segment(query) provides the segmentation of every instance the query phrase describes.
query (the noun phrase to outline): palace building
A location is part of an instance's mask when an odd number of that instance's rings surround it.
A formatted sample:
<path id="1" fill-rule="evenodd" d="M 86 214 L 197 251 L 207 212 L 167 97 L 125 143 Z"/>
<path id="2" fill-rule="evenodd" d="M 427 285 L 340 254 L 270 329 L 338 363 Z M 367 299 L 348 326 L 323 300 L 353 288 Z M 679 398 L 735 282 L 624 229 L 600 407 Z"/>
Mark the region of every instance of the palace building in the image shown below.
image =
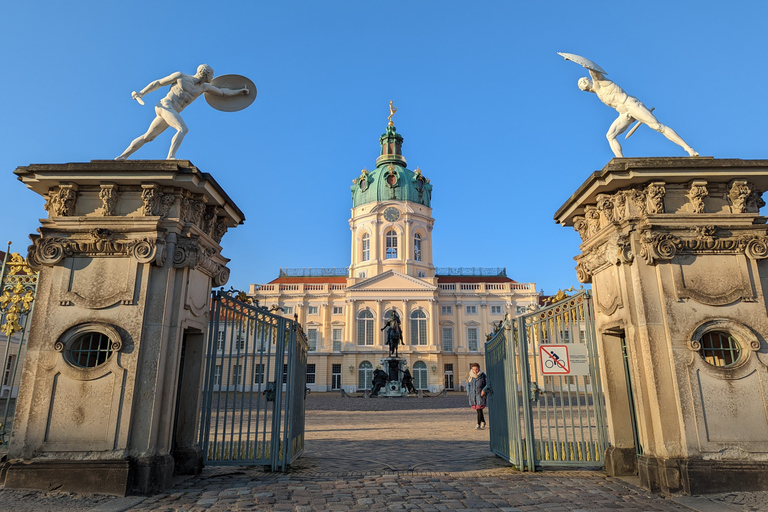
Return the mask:
<path id="1" fill-rule="evenodd" d="M 309 347 L 307 382 L 310 389 L 320 391 L 341 389 L 352 392 L 370 389 L 373 371 L 388 353 L 381 327 L 394 311 L 402 321 L 403 341 L 398 353 L 407 359 L 416 388 L 436 392 L 446 389 L 460 389 L 472 363 L 477 362 L 484 368 L 484 340 L 506 315 L 513 317 L 539 302 L 534 283 L 519 283 L 507 277 L 505 269 L 434 267 L 432 237 L 434 221 L 431 205 L 432 185 L 419 169 L 409 170 L 402 152 L 403 139 L 390 120 L 386 132 L 380 137 L 381 151 L 374 170 L 363 170 L 352 186 L 351 243 L 351 263 L 347 269 L 283 269 L 277 279 L 267 284 L 251 284 L 249 296 L 264 306 L 279 306 L 286 317 L 296 314 L 307 335 Z"/>

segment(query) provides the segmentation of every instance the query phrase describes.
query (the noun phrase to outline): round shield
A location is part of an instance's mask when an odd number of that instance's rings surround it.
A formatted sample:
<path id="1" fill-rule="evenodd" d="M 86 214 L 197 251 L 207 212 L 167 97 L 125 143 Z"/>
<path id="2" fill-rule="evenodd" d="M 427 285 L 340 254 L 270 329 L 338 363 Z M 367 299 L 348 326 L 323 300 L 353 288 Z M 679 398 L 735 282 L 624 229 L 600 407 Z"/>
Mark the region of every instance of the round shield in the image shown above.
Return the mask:
<path id="1" fill-rule="evenodd" d="M 588 59 L 578 55 L 568 53 L 556 52 L 566 60 L 572 61 L 580 65 L 585 68 L 598 72 L 606 76 L 608 73 L 598 65 L 592 61 Z"/>
<path id="2" fill-rule="evenodd" d="M 218 110 L 228 112 L 233 112 L 242 110 L 252 104 L 256 97 L 257 93 L 256 86 L 251 80 L 244 76 L 231 74 L 232 75 L 223 75 L 213 78 L 210 84 L 220 89 L 239 90 L 237 89 L 248 88 L 249 94 L 239 94 L 232 96 L 218 96 L 208 92 L 205 93 L 205 98 L 209 105 Z"/>

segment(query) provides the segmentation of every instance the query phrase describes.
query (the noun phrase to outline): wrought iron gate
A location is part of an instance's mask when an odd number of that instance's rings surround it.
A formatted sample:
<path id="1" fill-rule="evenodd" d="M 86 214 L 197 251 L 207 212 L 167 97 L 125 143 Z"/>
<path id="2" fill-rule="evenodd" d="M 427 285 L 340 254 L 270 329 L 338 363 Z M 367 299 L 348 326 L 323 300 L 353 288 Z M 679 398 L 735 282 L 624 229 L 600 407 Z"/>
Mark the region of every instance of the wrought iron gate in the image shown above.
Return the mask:
<path id="1" fill-rule="evenodd" d="M 307 350 L 306 338 L 298 322 L 272 313 L 257 304 L 248 303 L 246 295 L 241 292 L 213 291 L 206 357 L 200 437 L 206 465 L 262 465 L 282 471 L 304 451 L 305 401 Z"/>
<path id="2" fill-rule="evenodd" d="M 38 279 L 38 273 L 31 269 L 24 258 L 17 253 L 10 253 L 10 243 L 3 259 L 0 274 L 0 350 L 2 365 L 0 369 L 0 449 L 7 445 L 11 432 L 22 367 L 25 356 L 28 331 L 32 314 Z"/>
<path id="3" fill-rule="evenodd" d="M 554 466 L 603 467 L 607 441 L 604 402 L 601 384 L 591 296 L 588 291 L 582 291 L 557 303 L 506 322 L 506 328 L 498 330 L 486 343 L 486 367 L 491 391 L 489 395 L 491 450 L 517 467 L 534 471 L 537 466 Z"/>

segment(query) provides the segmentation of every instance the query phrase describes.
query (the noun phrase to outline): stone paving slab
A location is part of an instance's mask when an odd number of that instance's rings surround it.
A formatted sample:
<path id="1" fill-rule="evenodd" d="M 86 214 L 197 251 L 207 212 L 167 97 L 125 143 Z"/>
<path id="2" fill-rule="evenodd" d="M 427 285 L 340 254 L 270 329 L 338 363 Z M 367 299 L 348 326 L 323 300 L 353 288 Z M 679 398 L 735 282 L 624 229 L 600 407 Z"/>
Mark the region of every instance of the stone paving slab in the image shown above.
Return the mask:
<path id="1" fill-rule="evenodd" d="M 606 477 L 603 472 L 592 470 L 564 470 L 521 473 L 488 451 L 488 430 L 474 430 L 474 412 L 468 408 L 463 394 L 451 394 L 447 397 L 392 399 L 341 398 L 337 395 L 312 393 L 308 398 L 305 452 L 286 474 L 267 472 L 261 467 L 208 466 L 199 477 L 176 477 L 173 488 L 157 496 L 119 498 L 110 496 L 0 489 L 0 511 L 77 511 L 120 512 L 128 510 L 176 511 L 265 510 L 305 512 L 374 510 L 379 511 L 474 511 L 481 510 L 575 512 L 620 510 L 629 511 L 750 511 L 768 510 L 768 493 L 732 493 L 703 497 L 665 497 L 649 493 L 625 481 Z"/>

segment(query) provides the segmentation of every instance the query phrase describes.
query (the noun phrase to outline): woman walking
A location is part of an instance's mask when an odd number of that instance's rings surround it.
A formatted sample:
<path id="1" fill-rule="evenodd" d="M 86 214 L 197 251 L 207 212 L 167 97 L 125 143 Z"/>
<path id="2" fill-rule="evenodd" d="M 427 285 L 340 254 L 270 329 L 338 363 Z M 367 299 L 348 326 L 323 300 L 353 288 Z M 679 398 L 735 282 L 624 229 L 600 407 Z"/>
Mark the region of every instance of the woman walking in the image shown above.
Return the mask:
<path id="1" fill-rule="evenodd" d="M 477 363 L 472 363 L 467 383 L 467 391 L 471 408 L 477 410 L 477 424 L 476 429 L 484 429 L 486 425 L 483 410 L 486 406 L 486 393 L 487 379 L 486 374 L 480 371 L 480 365 Z"/>

